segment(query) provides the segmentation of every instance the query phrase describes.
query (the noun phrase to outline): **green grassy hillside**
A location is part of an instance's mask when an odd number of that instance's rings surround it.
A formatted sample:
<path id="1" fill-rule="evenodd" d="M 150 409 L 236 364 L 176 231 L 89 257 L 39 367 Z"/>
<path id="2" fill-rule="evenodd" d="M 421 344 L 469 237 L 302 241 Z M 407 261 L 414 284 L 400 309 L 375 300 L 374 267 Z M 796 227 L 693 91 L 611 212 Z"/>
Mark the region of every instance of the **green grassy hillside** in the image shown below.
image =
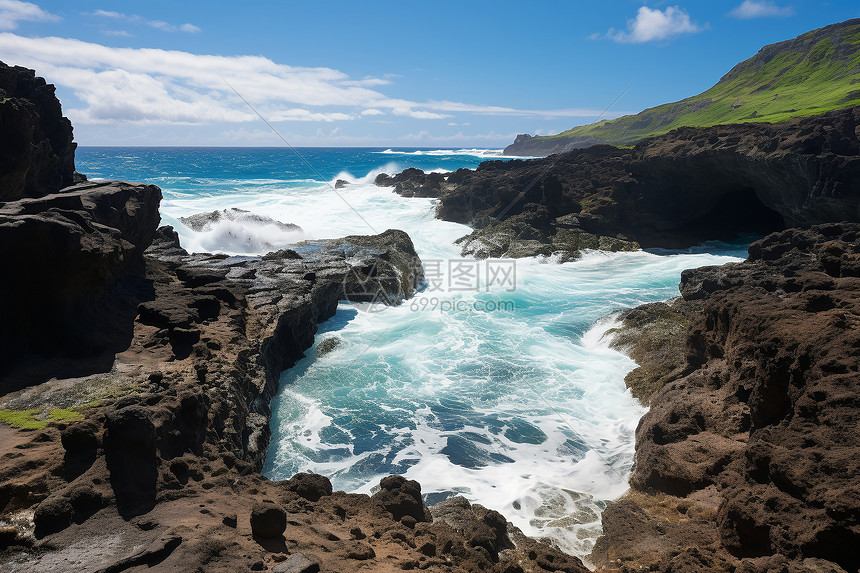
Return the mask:
<path id="1" fill-rule="evenodd" d="M 544 139 L 555 139 L 580 136 L 591 136 L 601 141 L 618 145 L 630 144 L 649 136 L 658 135 L 682 126 L 709 126 L 718 124 L 752 122 L 780 122 L 794 117 L 815 115 L 831 110 L 860 104 L 860 19 L 854 19 L 806 33 L 794 39 L 766 46 L 751 58 L 737 65 L 714 86 L 701 94 L 676 102 L 647 109 L 638 114 L 578 127 Z"/>

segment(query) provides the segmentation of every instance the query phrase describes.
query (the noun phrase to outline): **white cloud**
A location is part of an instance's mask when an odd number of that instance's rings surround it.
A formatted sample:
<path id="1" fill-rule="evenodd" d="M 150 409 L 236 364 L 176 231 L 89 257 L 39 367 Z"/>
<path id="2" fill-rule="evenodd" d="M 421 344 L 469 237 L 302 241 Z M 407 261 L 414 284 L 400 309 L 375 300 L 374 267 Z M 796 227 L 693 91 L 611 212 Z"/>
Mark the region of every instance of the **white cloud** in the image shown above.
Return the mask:
<path id="1" fill-rule="evenodd" d="M 103 30 L 102 32 L 104 35 L 120 37 L 131 37 L 132 35 L 128 32 L 124 30 Z"/>
<path id="2" fill-rule="evenodd" d="M 409 107 L 395 107 L 392 111 L 395 115 L 406 116 L 418 119 L 443 119 L 453 117 L 448 114 L 441 114 L 433 112 L 421 110 L 414 110 Z"/>
<path id="3" fill-rule="evenodd" d="M 368 77 L 361 80 L 352 80 L 343 82 L 344 85 L 348 85 L 362 87 L 369 87 L 386 85 L 390 85 L 391 81 L 387 79 L 377 78 L 372 77 Z"/>
<path id="4" fill-rule="evenodd" d="M 40 21 L 51 22 L 56 22 L 60 20 L 59 16 L 43 10 L 38 6 L 32 3 L 15 0 L 0 0 L 0 30 L 12 30 L 17 28 L 19 22 L 26 21 L 36 22 Z"/>
<path id="5" fill-rule="evenodd" d="M 124 121 L 139 123 L 197 123 L 218 121 L 235 122 L 257 121 L 256 115 L 233 93 L 226 80 L 266 117 L 274 121 L 333 121 L 353 119 L 354 115 L 340 110 L 318 110 L 322 107 L 335 106 L 364 109 L 411 108 L 416 103 L 389 99 L 385 95 L 371 89 L 342 85 L 350 79 L 345 73 L 328 68 L 305 68 L 282 65 L 260 56 L 214 56 L 156 49 L 115 48 L 73 39 L 55 38 L 28 38 L 8 33 L 0 33 L 0 51 L 8 61 L 34 68 L 50 81 L 72 89 L 85 106 L 81 109 L 68 109 L 68 115 L 77 123 L 94 123 Z"/>
<path id="6" fill-rule="evenodd" d="M 177 26 L 161 20 L 150 20 L 135 14 L 125 14 L 120 12 L 98 9 L 92 12 L 92 15 L 99 17 L 112 19 L 136 24 L 149 26 L 167 32 L 174 32 L 179 31 L 189 33 L 197 33 L 201 31 L 199 27 L 189 23 L 182 24 Z"/>
<path id="7" fill-rule="evenodd" d="M 428 106 L 438 111 L 459 112 L 464 112 L 482 115 L 505 116 L 523 116 L 540 117 L 545 119 L 571 117 L 597 117 L 603 114 L 603 110 L 588 108 L 573 108 L 553 110 L 539 110 L 519 109 L 507 107 L 474 105 L 448 101 L 429 101 Z M 629 112 L 613 112 L 612 116 L 622 115 Z M 605 115 L 609 117 L 610 113 Z"/>
<path id="8" fill-rule="evenodd" d="M 337 69 L 318 67 L 312 68 L 283 65 L 261 56 L 219 56 L 158 49 L 118 48 L 74 39 L 53 37 L 30 38 L 8 33 L 0 33 L 0 52 L 7 62 L 32 68 L 49 81 L 72 91 L 79 101 L 70 99 L 65 102 L 66 112 L 75 124 L 130 124 L 139 125 L 245 123 L 259 121 L 256 113 L 237 96 L 236 91 L 267 120 L 277 122 L 312 122 L 327 123 L 358 120 L 378 121 L 375 116 L 391 115 L 422 120 L 452 119 L 457 114 L 500 116 L 565 117 L 595 117 L 601 112 L 589 109 L 541 110 L 520 110 L 508 107 L 476 105 L 450 101 L 431 101 L 419 102 L 390 97 L 366 85 L 371 78 L 355 80 Z M 106 18 L 121 19 L 107 14 Z"/>
<path id="9" fill-rule="evenodd" d="M 451 135 L 434 135 L 424 129 L 416 133 L 411 133 L 399 136 L 395 140 L 410 143 L 432 143 L 443 144 L 482 143 L 490 145 L 496 145 L 507 144 L 516 137 L 517 133 L 499 134 L 492 131 L 485 134 L 465 134 L 461 132 Z"/>
<path id="10" fill-rule="evenodd" d="M 770 1 L 764 0 L 760 1 L 746 0 L 729 12 L 729 16 L 740 19 L 750 19 L 766 17 L 788 17 L 794 15 L 794 10 L 791 6 L 781 7 Z"/>
<path id="11" fill-rule="evenodd" d="M 353 120 L 356 116 L 339 112 L 325 113 L 312 112 L 305 109 L 296 108 L 292 109 L 277 111 L 267 117 L 268 120 L 277 122 L 284 121 L 300 121 L 327 122 Z"/>
<path id="12" fill-rule="evenodd" d="M 627 24 L 628 31 L 624 32 L 610 29 L 607 36 L 617 42 L 628 43 L 640 43 L 661 40 L 682 34 L 699 32 L 703 29 L 696 23 L 691 21 L 689 14 L 678 6 L 669 6 L 665 10 L 651 9 L 643 5 L 638 11 L 635 19 L 629 20 Z"/>

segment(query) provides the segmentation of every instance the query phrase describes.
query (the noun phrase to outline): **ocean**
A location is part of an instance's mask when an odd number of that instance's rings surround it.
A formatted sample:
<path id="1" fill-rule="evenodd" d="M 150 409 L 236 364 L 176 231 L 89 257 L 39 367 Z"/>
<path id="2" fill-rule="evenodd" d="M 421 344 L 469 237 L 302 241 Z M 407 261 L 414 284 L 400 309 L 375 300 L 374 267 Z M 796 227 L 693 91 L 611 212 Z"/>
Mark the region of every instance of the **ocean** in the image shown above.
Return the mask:
<path id="1" fill-rule="evenodd" d="M 163 188 L 162 223 L 175 227 L 186 250 L 254 255 L 286 247 L 300 240 L 377 233 L 393 227 L 409 233 L 424 264 L 428 283 L 414 298 L 394 308 L 344 301 L 333 318 L 322 324 L 308 355 L 282 376 L 280 390 L 272 405 L 272 438 L 263 473 L 275 481 L 305 470 L 328 475 L 336 489 L 370 494 L 383 476 L 397 472 L 420 482 L 428 504 L 456 494 L 499 511 L 528 535 L 548 538 L 564 550 L 586 558 L 600 532 L 600 515 L 606 503 L 624 492 L 633 460 L 635 427 L 645 410 L 630 394 L 622 380 L 636 364 L 610 347 L 604 333 L 614 325 L 611 312 L 676 296 L 682 269 L 742 260 L 749 238 L 733 244 L 711 243 L 683 251 L 589 252 L 578 260 L 561 264 L 551 258 L 479 261 L 461 257 L 455 240 L 471 231 L 467 226 L 434 219 L 435 199 L 405 198 L 372 183 L 378 173 L 394 174 L 408 167 L 439 171 L 476 167 L 481 161 L 500 157 L 499 150 L 458 150 L 339 148 L 288 149 L 284 148 L 157 148 L 79 147 L 76 168 L 93 179 L 115 179 L 153 183 Z M 223 219 L 195 233 L 179 217 L 233 207 L 301 227 L 299 232 L 262 219 Z M 351 183 L 335 191 L 337 179 Z"/>

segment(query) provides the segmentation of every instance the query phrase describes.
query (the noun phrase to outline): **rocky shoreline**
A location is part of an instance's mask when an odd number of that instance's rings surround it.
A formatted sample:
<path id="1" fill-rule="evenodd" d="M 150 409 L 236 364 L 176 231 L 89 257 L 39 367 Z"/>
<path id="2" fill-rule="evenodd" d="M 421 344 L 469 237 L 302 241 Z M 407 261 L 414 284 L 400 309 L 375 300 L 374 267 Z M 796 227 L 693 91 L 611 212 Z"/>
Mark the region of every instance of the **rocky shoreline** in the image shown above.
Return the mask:
<path id="1" fill-rule="evenodd" d="M 751 244 L 747 262 L 688 270 L 682 274 L 679 299 L 623 312 L 623 326 L 614 343 L 630 352 L 640 364 L 626 380 L 640 398 L 651 403 L 637 430 L 635 462 L 628 493 L 604 511 L 604 532 L 591 556 L 604 570 L 715 571 L 856 571 L 860 566 L 856 550 L 860 504 L 856 479 L 860 472 L 858 426 L 860 414 L 857 374 L 860 367 L 860 225 L 843 223 L 782 231 Z"/>
<path id="2" fill-rule="evenodd" d="M 332 316 L 340 300 L 396 305 L 413 294 L 423 278 L 412 242 L 404 231 L 305 243 L 257 258 L 186 253 L 172 228 L 158 226 L 159 188 L 120 182 L 85 183 L 75 172 L 71 126 L 60 114 L 52 89 L 27 69 L 1 67 L 0 87 L 6 94 L 0 126 L 26 133 L 29 152 L 17 155 L 0 171 L 0 255 L 10 273 L 0 286 L 4 327 L 0 341 L 0 444 L 0 564 L 7 571 L 262 570 L 293 572 L 375 570 L 498 571 L 587 571 L 579 560 L 518 532 L 500 514 L 456 497 L 427 509 L 418 483 L 395 476 L 384 478 L 372 496 L 334 492 L 327 478 L 307 473 L 276 483 L 259 474 L 269 439 L 269 405 L 281 375 L 312 345 L 318 323 Z M 778 125 L 753 125 L 679 130 L 627 149 L 598 146 L 543 160 L 494 162 L 444 175 L 410 171 L 376 180 L 406 196 L 439 197 L 439 217 L 477 227 L 463 242 L 464 252 L 478 256 L 554 254 L 573 259 L 583 248 L 632 249 L 642 246 L 683 246 L 743 230 L 773 233 L 751 245 L 749 261 L 683 272 L 680 299 L 627 311 L 613 342 L 639 363 L 626 382 L 650 409 L 639 425 L 630 491 L 603 513 L 604 533 L 591 557 L 603 571 L 857 571 L 858 520 L 858 333 L 860 310 L 860 108 Z"/>
<path id="3" fill-rule="evenodd" d="M 784 229 L 844 220 L 860 222 L 860 108 L 849 108 L 818 116 L 776 124 L 749 124 L 680 129 L 643 141 L 630 149 L 599 145 L 542 159 L 483 162 L 475 171 L 461 170 L 448 174 L 426 174 L 414 168 L 393 177 L 381 175 L 376 182 L 406 196 L 438 196 L 437 217 L 474 226 L 475 231 L 461 239 L 464 256 L 516 257 L 557 254 L 563 260 L 575 258 L 581 249 L 628 250 L 641 247 L 686 248 L 706 241 L 732 239 L 740 232 L 763 234 Z"/>

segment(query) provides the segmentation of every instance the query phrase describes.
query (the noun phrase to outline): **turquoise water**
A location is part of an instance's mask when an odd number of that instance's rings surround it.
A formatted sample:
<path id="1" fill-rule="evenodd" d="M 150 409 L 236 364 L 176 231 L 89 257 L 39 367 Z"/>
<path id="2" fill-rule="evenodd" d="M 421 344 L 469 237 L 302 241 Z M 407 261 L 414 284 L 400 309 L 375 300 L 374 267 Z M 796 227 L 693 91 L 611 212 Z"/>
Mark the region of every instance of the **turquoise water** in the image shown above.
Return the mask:
<path id="1" fill-rule="evenodd" d="M 624 387 L 623 377 L 635 364 L 609 347 L 604 332 L 612 326 L 612 311 L 676 296 L 680 272 L 686 268 L 732 261 L 745 256 L 745 241 L 732 245 L 716 243 L 683 252 L 588 253 L 578 261 L 561 264 L 549 259 L 479 262 L 461 258 L 454 240 L 470 232 L 467 226 L 435 220 L 433 199 L 405 199 L 371 184 L 378 172 L 394 173 L 411 166 L 433 171 L 475 166 L 494 150 L 301 149 L 307 164 L 288 149 L 171 149 L 83 148 L 78 151 L 78 170 L 94 177 L 147 181 L 163 187 L 162 218 L 177 228 L 186 249 L 255 254 L 286 246 L 298 240 L 402 229 L 410 234 L 431 278 L 425 290 L 399 307 L 379 308 L 342 302 L 336 316 L 321 326 L 314 346 L 296 366 L 283 374 L 281 389 L 273 404 L 272 440 L 263 472 L 272 479 L 284 479 L 301 470 L 329 475 L 336 489 L 368 493 L 384 474 L 400 473 L 419 481 L 430 503 L 456 492 L 501 512 L 528 534 L 549 537 L 565 550 L 587 556 L 600 530 L 600 513 L 607 501 L 623 493 L 632 462 L 634 430 L 644 410 Z M 302 232 L 286 232 L 274 225 L 225 220 L 196 234 L 177 219 L 183 215 L 236 206 L 302 228 Z M 336 337 L 335 350 L 319 355 L 319 342 Z M 353 182 L 337 192 L 329 185 L 338 178 Z"/>

